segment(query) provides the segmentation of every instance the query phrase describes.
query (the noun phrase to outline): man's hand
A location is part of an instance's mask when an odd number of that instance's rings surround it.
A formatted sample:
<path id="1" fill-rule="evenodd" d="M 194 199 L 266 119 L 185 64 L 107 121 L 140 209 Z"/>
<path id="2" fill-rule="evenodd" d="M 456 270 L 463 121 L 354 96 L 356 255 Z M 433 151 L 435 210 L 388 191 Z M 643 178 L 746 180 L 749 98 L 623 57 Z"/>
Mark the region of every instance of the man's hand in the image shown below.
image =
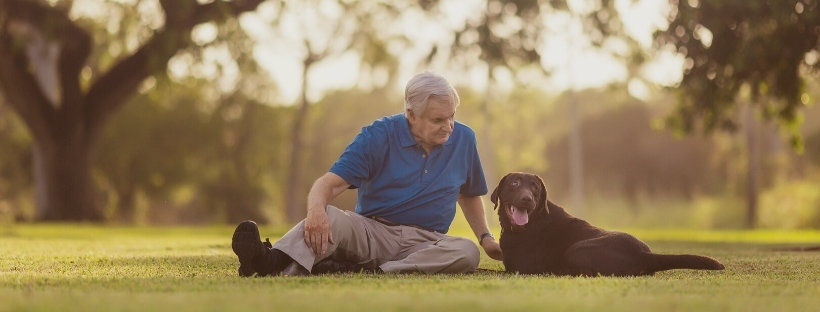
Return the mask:
<path id="1" fill-rule="evenodd" d="M 482 248 L 484 249 L 488 256 L 495 260 L 503 261 L 503 254 L 499 243 L 492 238 L 485 238 L 481 243 Z"/>
<path id="2" fill-rule="evenodd" d="M 315 255 L 320 256 L 325 254 L 329 245 L 333 243 L 332 233 L 328 216 L 326 211 L 322 209 L 313 209 L 308 211 L 304 224 L 304 238 L 305 242 L 313 251 Z"/>
<path id="3" fill-rule="evenodd" d="M 351 185 L 339 176 L 331 172 L 329 172 L 324 175 L 315 181 L 308 195 L 307 215 L 304 224 L 304 239 L 307 246 L 312 249 L 315 255 L 320 256 L 325 254 L 330 244 L 334 243 L 332 235 L 330 222 L 327 213 L 327 203 L 344 191 Z"/>

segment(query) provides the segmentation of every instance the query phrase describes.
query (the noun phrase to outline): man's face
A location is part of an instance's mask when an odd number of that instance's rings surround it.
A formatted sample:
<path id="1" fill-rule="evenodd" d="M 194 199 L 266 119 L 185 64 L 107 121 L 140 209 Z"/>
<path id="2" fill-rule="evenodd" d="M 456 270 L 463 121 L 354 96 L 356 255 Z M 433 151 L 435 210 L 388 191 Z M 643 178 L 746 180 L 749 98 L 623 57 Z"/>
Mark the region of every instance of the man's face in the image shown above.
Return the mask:
<path id="1" fill-rule="evenodd" d="M 410 129 L 416 141 L 424 147 L 428 152 L 432 147 L 446 143 L 452 133 L 454 125 L 454 116 L 456 109 L 455 105 L 447 100 L 432 98 L 428 100 L 427 108 L 419 115 L 412 111 L 408 111 L 408 118 L 410 125 Z"/>

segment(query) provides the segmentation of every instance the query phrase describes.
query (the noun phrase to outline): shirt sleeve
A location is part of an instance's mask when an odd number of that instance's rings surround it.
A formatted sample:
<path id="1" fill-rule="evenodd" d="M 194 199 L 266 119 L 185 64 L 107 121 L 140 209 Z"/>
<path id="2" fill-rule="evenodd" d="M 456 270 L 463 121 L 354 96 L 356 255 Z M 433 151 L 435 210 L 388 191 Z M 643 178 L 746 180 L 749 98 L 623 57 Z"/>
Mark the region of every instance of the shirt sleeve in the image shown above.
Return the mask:
<path id="1" fill-rule="evenodd" d="M 329 171 L 338 175 L 351 185 L 351 188 L 358 188 L 366 181 L 370 179 L 384 155 L 387 138 L 387 133 L 383 128 L 373 125 L 363 127 L 361 131 L 347 147 L 337 160 L 332 166 Z"/>
<path id="2" fill-rule="evenodd" d="M 488 188 L 483 170 L 481 164 L 474 133 L 470 130 L 470 144 L 469 149 L 470 161 L 468 168 L 467 177 L 465 183 L 461 186 L 460 191 L 461 194 L 469 196 L 480 196 L 488 194 Z"/>

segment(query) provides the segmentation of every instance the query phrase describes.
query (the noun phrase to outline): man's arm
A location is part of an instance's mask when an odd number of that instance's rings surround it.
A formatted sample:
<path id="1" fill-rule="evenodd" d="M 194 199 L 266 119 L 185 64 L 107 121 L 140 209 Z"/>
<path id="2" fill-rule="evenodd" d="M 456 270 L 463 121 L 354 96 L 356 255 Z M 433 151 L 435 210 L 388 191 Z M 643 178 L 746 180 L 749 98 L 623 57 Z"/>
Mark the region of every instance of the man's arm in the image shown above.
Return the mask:
<path id="1" fill-rule="evenodd" d="M 332 233 L 326 209 L 328 203 L 335 198 L 350 186 L 343 178 L 332 172 L 328 172 L 316 180 L 311 188 L 308 195 L 307 206 L 307 215 L 304 225 L 304 239 L 306 243 L 314 252 L 317 256 L 322 255 L 327 252 L 327 248 L 329 244 L 333 243 Z"/>
<path id="2" fill-rule="evenodd" d="M 479 237 L 479 243 L 485 251 L 491 258 L 499 261 L 503 260 L 503 255 L 499 244 L 491 236 L 481 240 L 480 235 L 490 232 L 487 224 L 484 211 L 484 206 L 480 196 L 468 196 L 460 194 L 458 200 L 460 206 L 468 223 L 476 236 Z"/>

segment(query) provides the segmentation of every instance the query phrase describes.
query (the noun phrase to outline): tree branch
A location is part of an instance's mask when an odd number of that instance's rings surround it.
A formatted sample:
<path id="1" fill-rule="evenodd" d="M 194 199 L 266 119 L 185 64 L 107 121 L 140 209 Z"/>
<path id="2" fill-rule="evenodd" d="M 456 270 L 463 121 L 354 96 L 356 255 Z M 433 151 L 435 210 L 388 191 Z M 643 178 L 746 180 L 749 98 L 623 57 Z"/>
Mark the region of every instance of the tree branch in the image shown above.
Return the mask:
<path id="1" fill-rule="evenodd" d="M 28 70 L 29 61 L 24 53 L 20 38 L 13 33 L 12 17 L 5 12 L 26 12 L 22 10 L 18 11 L 17 3 L 7 0 L 0 0 L 0 41 L 0 88 L 11 106 L 20 116 L 30 129 L 33 136 L 39 140 L 52 138 L 50 128 L 53 123 L 54 111 L 36 79 Z M 15 17 L 20 16 L 15 13 Z"/>
<path id="2" fill-rule="evenodd" d="M 241 0 L 228 2 L 218 1 L 203 5 L 197 5 L 194 10 L 185 10 L 196 1 L 165 0 L 160 2 L 166 12 L 165 27 L 159 31 L 147 42 L 131 55 L 123 59 L 100 77 L 90 88 L 87 95 L 88 114 L 87 125 L 93 134 L 107 117 L 122 105 L 137 89 L 140 83 L 150 76 L 167 68 L 167 62 L 178 52 L 191 44 L 190 33 L 194 26 L 207 22 L 219 22 L 245 12 L 254 10 L 264 0 Z"/>
<path id="3" fill-rule="evenodd" d="M 69 105 L 76 106 L 82 102 L 83 94 L 80 85 L 80 73 L 82 68 L 86 66 L 86 62 L 91 52 L 92 40 L 89 34 L 71 21 L 66 15 L 59 14 L 62 33 L 60 40 L 61 52 L 58 65 L 58 72 L 62 93 L 62 100 L 65 105 L 64 108 L 69 108 Z"/>
<path id="4" fill-rule="evenodd" d="M 62 127 L 71 126 L 57 123 L 61 120 L 75 122 L 82 118 L 60 118 L 54 114 L 64 114 L 77 115 L 82 114 L 82 92 L 79 81 L 80 72 L 90 54 L 91 40 L 88 34 L 69 19 L 66 12 L 38 1 L 22 0 L 1 0 L 0 5 L 4 12 L 15 12 L 4 17 L 5 23 L 3 30 L 7 35 L 4 46 L 4 62 L 13 60 L 15 64 L 4 65 L 9 85 L 19 85 L 8 92 L 21 92 L 14 101 L 21 106 L 17 109 L 21 115 L 28 115 L 27 122 L 34 132 L 44 131 L 41 129 L 35 129 L 35 124 L 44 123 L 38 128 L 50 128 L 55 137 Z M 50 100 L 45 95 L 49 86 L 43 86 L 26 68 L 41 60 L 28 59 L 23 52 L 30 39 L 34 32 L 48 42 L 57 43 L 59 47 L 59 56 L 54 69 L 58 78 L 60 97 L 51 99 L 59 102 L 58 109 L 49 104 Z M 41 114 L 40 120 L 34 120 L 32 114 Z M 42 133 L 34 133 L 41 138 Z"/>

